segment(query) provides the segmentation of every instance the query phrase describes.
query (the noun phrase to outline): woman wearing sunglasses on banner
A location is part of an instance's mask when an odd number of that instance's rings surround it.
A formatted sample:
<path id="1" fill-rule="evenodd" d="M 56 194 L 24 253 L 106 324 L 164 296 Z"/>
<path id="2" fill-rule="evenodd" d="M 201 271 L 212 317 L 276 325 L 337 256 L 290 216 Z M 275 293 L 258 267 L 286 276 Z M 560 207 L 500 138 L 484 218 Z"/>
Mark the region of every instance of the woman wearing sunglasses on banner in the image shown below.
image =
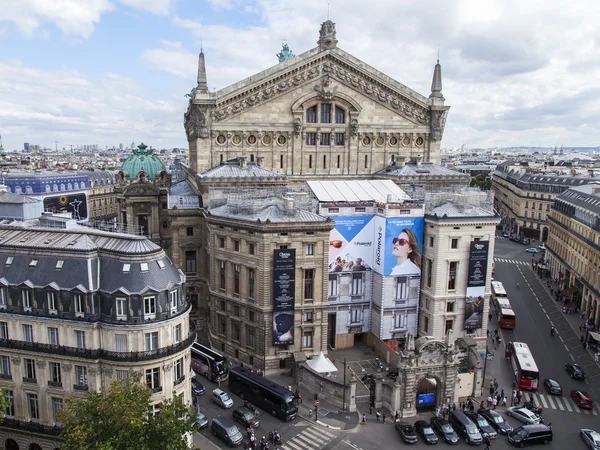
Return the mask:
<path id="1" fill-rule="evenodd" d="M 419 246 L 416 236 L 410 229 L 403 229 L 399 236 L 393 239 L 393 247 L 392 254 L 397 258 L 397 265 L 392 269 L 391 276 L 400 275 L 421 274 L 421 260 Z"/>

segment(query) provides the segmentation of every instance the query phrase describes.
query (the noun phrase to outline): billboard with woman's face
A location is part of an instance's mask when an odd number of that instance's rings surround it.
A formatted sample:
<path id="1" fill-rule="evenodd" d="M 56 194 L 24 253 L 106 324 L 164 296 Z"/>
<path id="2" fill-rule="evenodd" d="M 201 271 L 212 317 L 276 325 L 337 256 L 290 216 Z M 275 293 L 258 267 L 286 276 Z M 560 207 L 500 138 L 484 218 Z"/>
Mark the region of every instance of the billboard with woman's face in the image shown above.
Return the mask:
<path id="1" fill-rule="evenodd" d="M 377 233 L 376 239 L 374 269 L 385 276 L 421 275 L 421 258 L 423 239 L 424 217 L 386 218 L 379 217 L 375 226 Z"/>

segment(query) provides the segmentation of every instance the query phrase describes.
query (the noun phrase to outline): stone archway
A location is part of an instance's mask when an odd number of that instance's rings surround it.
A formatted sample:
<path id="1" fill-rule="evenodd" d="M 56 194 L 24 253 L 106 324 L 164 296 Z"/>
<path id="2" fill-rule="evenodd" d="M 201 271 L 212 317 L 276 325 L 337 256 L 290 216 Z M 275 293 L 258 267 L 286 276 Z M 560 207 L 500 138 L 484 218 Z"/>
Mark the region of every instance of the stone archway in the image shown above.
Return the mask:
<path id="1" fill-rule="evenodd" d="M 10 439 L 6 439 L 5 444 L 5 450 L 19 450 L 19 446 L 17 442 L 15 440 L 8 438 Z"/>
<path id="2" fill-rule="evenodd" d="M 41 446 L 39 444 L 35 443 L 31 443 L 29 446 L 28 450 L 43 450 Z"/>
<path id="3" fill-rule="evenodd" d="M 435 410 L 436 406 L 442 402 L 440 398 L 441 394 L 441 383 L 438 378 L 429 374 L 426 374 L 418 379 L 415 386 L 415 399 L 414 399 L 416 408 L 419 412 Z"/>

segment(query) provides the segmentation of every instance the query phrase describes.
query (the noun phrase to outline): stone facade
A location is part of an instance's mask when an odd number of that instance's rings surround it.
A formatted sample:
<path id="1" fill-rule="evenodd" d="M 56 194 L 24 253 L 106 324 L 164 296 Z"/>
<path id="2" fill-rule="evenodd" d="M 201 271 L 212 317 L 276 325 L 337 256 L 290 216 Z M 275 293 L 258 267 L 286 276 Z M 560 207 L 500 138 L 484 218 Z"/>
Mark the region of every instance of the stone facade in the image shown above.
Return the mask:
<path id="1" fill-rule="evenodd" d="M 439 162 L 439 150 L 448 110 L 441 92 L 441 66 L 436 66 L 431 96 L 426 98 L 338 48 L 334 24 L 329 21 L 322 25 L 318 47 L 232 85 L 212 93 L 203 87 L 206 77 L 203 53 L 199 65 L 199 83 L 185 115 L 185 126 L 189 144 L 191 167 L 194 172 L 200 173 L 234 157 L 245 156 L 251 161 L 262 158 L 267 169 L 293 177 L 337 176 L 342 177 L 372 175 L 388 166 L 393 159 Z"/>

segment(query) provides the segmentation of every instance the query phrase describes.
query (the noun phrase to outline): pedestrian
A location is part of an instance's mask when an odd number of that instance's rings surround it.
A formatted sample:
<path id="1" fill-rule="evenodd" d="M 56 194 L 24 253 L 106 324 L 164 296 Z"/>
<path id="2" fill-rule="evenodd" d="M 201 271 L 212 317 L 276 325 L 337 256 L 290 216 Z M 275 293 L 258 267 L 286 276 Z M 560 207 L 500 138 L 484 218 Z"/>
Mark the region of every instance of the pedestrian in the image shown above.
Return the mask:
<path id="1" fill-rule="evenodd" d="M 552 423 L 550 422 L 547 424 L 548 428 L 552 429 Z"/>
<path id="2" fill-rule="evenodd" d="M 399 413 L 400 412 L 396 411 L 395 416 L 395 421 L 397 422 L 399 419 Z M 440 414 L 435 414 L 438 415 Z"/>
<path id="3" fill-rule="evenodd" d="M 491 397 L 494 393 L 494 387 L 492 384 L 490 387 L 490 395 Z"/>
<path id="4" fill-rule="evenodd" d="M 483 441 L 486 446 L 484 449 L 485 450 L 490 450 L 490 447 L 491 443 L 489 438 L 486 433 Z"/>
<path id="5" fill-rule="evenodd" d="M 494 410 L 496 409 L 498 402 L 499 401 L 495 398 L 493 398 L 492 401 L 492 405 Z"/>
<path id="6" fill-rule="evenodd" d="M 499 393 L 496 397 L 497 403 L 498 404 L 500 404 L 502 397 Z"/>
<path id="7" fill-rule="evenodd" d="M 384 423 L 385 425 L 386 421 L 386 412 L 384 411 L 382 415 L 382 423 Z"/>
<path id="8" fill-rule="evenodd" d="M 288 386 L 288 390 L 291 392 L 292 391 L 292 387 L 290 383 Z"/>
<path id="9" fill-rule="evenodd" d="M 504 389 L 502 389 L 501 392 L 500 396 L 503 397 L 505 396 Z"/>
<path id="10" fill-rule="evenodd" d="M 376 411 L 376 421 L 379 422 L 380 420 L 381 415 L 379 411 Z"/>
<path id="11" fill-rule="evenodd" d="M 512 401 L 511 406 L 515 406 L 516 404 L 516 392 L 513 391 Z"/>
<path id="12" fill-rule="evenodd" d="M 492 320 L 492 314 L 490 313 L 488 317 L 490 323 Z"/>
<path id="13" fill-rule="evenodd" d="M 487 405 L 488 407 L 492 406 L 492 398 L 490 395 L 487 399 Z"/>
<path id="14" fill-rule="evenodd" d="M 502 397 L 502 401 L 501 405 L 502 407 L 506 407 L 507 403 L 507 401 L 506 397 Z"/>
<path id="15" fill-rule="evenodd" d="M 456 411 L 457 407 L 456 409 L 456 405 L 454 402 L 452 405 L 452 411 Z"/>
<path id="16" fill-rule="evenodd" d="M 362 424 L 366 424 L 367 423 L 366 419 L 366 415 L 364 414 L 363 413 L 362 420 Z"/>
<path id="17" fill-rule="evenodd" d="M 373 409 L 371 404 L 369 407 L 369 414 L 372 415 L 372 409 Z"/>

